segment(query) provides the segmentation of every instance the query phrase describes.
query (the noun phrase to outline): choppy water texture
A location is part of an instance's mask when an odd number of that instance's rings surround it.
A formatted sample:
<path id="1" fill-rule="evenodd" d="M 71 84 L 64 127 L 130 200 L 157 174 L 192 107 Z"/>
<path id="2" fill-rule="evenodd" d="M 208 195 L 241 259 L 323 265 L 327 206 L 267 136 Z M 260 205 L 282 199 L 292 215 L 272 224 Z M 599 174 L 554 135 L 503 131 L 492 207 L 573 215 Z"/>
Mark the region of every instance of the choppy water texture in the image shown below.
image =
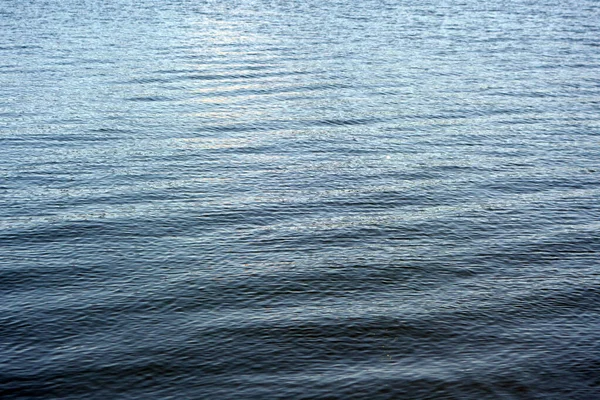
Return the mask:
<path id="1" fill-rule="evenodd" d="M 152 0 L 74 1 L 3 0 L 0 4 L 0 392 L 2 399 L 600 399 L 600 6 L 597 1 L 361 0 L 246 1 Z"/>

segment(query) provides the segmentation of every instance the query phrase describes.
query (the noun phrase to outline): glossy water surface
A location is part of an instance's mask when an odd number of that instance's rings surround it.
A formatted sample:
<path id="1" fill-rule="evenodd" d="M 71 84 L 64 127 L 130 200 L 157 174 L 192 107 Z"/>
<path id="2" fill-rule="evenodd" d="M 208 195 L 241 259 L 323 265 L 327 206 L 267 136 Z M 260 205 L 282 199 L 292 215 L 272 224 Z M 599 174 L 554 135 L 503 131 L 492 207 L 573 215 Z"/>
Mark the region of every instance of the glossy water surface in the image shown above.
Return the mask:
<path id="1" fill-rule="evenodd" d="M 597 1 L 363 0 L 221 0 L 85 0 L 1 0 L 0 5 L 0 398 L 14 399 L 599 399 L 600 391 L 600 5 Z"/>

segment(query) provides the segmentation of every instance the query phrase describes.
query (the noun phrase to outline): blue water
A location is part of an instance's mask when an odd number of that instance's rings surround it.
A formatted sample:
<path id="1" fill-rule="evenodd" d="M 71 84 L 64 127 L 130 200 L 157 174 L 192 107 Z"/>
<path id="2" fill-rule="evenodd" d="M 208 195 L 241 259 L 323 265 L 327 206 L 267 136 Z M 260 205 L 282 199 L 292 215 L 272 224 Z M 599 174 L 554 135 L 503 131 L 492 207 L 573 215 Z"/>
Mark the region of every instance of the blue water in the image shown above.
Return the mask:
<path id="1" fill-rule="evenodd" d="M 266 0 L 85 0 L 1 0 L 0 5 L 0 398 L 12 399 L 600 399 L 600 5 L 597 1 L 339 0 L 270 1 Z"/>

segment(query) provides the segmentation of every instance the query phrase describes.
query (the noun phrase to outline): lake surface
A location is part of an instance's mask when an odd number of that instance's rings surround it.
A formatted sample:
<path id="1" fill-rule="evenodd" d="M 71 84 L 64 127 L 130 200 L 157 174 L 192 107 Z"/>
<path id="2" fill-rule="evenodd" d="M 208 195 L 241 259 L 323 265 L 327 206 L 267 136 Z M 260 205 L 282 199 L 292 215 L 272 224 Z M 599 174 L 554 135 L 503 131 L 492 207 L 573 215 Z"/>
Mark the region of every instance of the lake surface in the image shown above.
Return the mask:
<path id="1" fill-rule="evenodd" d="M 597 1 L 341 0 L 268 1 L 264 0 L 91 0 L 83 1 L 3 0 L 0 4 L 0 398 L 11 399 L 600 399 L 600 5 Z"/>

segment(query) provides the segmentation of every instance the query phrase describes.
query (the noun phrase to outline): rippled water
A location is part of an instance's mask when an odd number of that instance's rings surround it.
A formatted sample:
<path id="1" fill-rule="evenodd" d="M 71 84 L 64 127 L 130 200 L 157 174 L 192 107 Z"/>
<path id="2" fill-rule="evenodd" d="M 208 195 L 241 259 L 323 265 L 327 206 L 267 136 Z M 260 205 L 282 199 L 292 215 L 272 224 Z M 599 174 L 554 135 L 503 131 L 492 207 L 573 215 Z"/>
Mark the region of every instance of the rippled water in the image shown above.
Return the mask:
<path id="1" fill-rule="evenodd" d="M 593 1 L 360 0 L 247 1 L 153 0 L 74 1 L 3 0 L 0 5 L 0 388 L 1 398 L 121 399 L 600 399 L 600 3 Z"/>

